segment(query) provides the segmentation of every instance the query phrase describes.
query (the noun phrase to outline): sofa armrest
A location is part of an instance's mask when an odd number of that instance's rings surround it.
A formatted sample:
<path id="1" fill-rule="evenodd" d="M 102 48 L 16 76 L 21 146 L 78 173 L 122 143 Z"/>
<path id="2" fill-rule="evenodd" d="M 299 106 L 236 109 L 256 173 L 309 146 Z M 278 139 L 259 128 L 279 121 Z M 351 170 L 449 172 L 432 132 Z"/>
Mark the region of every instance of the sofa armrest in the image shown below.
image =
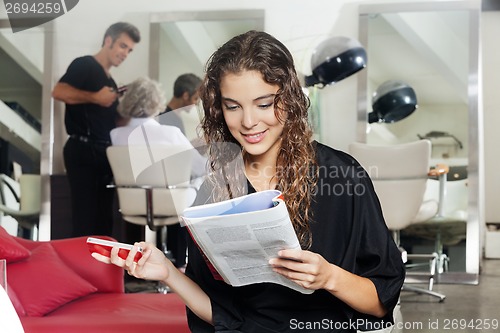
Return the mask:
<path id="1" fill-rule="evenodd" d="M 119 267 L 102 263 L 94 259 L 89 252 L 86 242 L 87 237 L 70 238 L 54 240 L 49 241 L 63 262 L 81 277 L 89 282 L 97 288 L 99 292 L 120 293 L 124 293 L 124 270 Z M 45 242 L 38 242 L 17 238 L 18 242 L 29 249 L 32 249 Z M 113 240 L 111 237 L 98 237 Z"/>

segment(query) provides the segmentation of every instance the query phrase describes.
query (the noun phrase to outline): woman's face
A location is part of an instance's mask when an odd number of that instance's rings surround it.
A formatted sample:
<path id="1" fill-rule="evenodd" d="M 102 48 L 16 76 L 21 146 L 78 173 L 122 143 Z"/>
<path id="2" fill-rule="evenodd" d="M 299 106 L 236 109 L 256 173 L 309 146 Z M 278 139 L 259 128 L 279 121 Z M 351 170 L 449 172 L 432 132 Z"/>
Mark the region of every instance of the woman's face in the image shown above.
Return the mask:
<path id="1" fill-rule="evenodd" d="M 220 85 L 222 108 L 225 121 L 232 135 L 242 146 L 251 157 L 257 158 L 276 157 L 280 147 L 280 140 L 284 125 L 275 115 L 275 107 L 274 102 L 275 96 L 279 88 L 278 86 L 269 84 L 264 81 L 260 72 L 254 71 L 244 71 L 237 74 L 230 73 L 223 76 Z"/>

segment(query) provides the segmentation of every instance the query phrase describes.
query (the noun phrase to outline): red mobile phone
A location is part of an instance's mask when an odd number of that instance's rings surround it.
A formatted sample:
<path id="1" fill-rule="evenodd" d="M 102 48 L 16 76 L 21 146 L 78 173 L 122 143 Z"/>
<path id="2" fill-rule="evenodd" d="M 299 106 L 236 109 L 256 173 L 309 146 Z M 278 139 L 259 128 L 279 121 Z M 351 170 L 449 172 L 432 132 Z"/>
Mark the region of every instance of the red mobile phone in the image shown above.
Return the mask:
<path id="1" fill-rule="evenodd" d="M 91 253 L 95 252 L 105 256 L 110 257 L 110 252 L 113 247 L 118 247 L 119 249 L 118 256 L 123 259 L 126 259 L 130 251 L 134 246 L 130 244 L 121 243 L 102 239 L 98 238 L 90 237 L 87 240 L 87 245 Z M 139 248 L 139 250 L 133 260 L 136 262 L 142 257 L 142 248 Z"/>

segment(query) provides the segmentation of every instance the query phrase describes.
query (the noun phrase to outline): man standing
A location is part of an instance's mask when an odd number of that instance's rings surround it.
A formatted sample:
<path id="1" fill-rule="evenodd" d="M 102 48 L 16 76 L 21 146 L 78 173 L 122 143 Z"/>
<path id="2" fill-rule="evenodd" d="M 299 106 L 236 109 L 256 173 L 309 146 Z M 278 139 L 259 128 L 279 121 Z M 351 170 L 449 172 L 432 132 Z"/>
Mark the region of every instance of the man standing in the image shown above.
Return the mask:
<path id="1" fill-rule="evenodd" d="M 72 223 L 72 236 L 95 235 L 111 235 L 113 223 L 113 203 L 114 191 L 106 188 L 112 179 L 112 173 L 106 155 L 106 149 L 110 144 L 110 131 L 115 127 L 119 118 L 116 108 L 118 104 L 119 90 L 110 73 L 111 67 L 118 66 L 122 63 L 140 40 L 140 34 L 137 28 L 129 23 L 119 22 L 112 25 L 106 30 L 101 48 L 97 54 L 84 56 L 75 59 L 69 66 L 66 72 L 56 85 L 52 93 L 54 99 L 62 101 L 66 104 L 65 125 L 69 138 L 64 146 L 63 155 L 70 188 L 73 218 Z"/>
<path id="2" fill-rule="evenodd" d="M 183 111 L 189 111 L 190 106 L 197 104 L 199 100 L 198 88 L 201 86 L 201 79 L 194 74 L 188 73 L 179 76 L 175 81 L 173 91 L 174 95 L 168 103 L 165 111 L 158 116 L 158 120 L 160 124 L 174 126 L 178 127 L 185 136 L 185 129 L 180 113 Z"/>

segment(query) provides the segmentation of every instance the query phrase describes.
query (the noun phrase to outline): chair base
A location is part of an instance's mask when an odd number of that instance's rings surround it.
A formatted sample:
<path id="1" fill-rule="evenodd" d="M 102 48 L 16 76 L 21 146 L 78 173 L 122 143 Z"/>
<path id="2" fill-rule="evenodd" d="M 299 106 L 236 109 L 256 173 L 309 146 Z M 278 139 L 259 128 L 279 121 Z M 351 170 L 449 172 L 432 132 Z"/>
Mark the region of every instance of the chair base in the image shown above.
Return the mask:
<path id="1" fill-rule="evenodd" d="M 439 302 L 443 302 L 446 297 L 444 294 L 439 293 L 432 290 L 433 289 L 436 272 L 442 265 L 446 265 L 447 257 L 444 257 L 435 252 L 431 254 L 406 254 L 407 259 L 419 261 L 420 260 L 429 262 L 426 264 L 429 268 L 429 272 L 407 272 L 407 278 L 415 278 L 428 279 L 428 285 L 427 289 L 417 287 L 408 285 L 408 282 L 404 283 L 402 290 L 414 292 L 420 294 L 426 294 L 435 297 L 439 298 Z M 414 263 L 412 264 L 407 264 L 407 268 L 412 268 L 417 267 L 423 265 L 420 263 Z"/>
<path id="2" fill-rule="evenodd" d="M 166 285 L 159 281 L 156 289 L 158 293 L 162 294 L 166 294 L 171 292 L 171 289 Z"/>
<path id="3" fill-rule="evenodd" d="M 439 303 L 444 302 L 446 295 L 430 290 L 408 285 L 409 284 L 404 284 L 401 291 L 405 291 L 414 292 L 418 294 L 424 294 L 439 298 Z"/>
<path id="4" fill-rule="evenodd" d="M 157 292 L 162 294 L 166 294 L 171 292 L 170 288 L 168 286 L 161 282 L 158 282 L 157 288 Z M 171 251 L 167 251 L 166 244 L 163 246 L 162 247 L 162 251 L 167 259 L 168 259 L 173 262 L 175 262 L 175 259 L 174 259 L 172 254 Z"/>
<path id="5" fill-rule="evenodd" d="M 449 257 L 444 253 L 439 253 L 438 256 L 437 264 L 437 268 L 436 269 L 438 274 L 441 274 L 449 270 Z"/>

